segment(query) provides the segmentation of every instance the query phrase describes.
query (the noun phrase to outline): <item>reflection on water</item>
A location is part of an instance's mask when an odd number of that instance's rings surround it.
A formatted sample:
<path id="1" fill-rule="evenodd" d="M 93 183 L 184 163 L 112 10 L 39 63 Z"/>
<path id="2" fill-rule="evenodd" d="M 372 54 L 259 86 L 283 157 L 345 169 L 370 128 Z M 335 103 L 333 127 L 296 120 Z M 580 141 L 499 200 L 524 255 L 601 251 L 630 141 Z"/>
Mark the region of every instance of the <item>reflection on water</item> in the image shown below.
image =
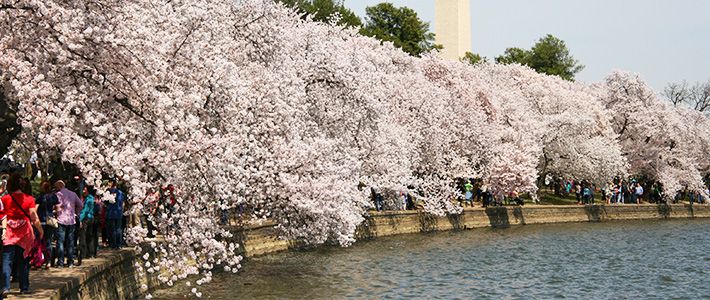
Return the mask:
<path id="1" fill-rule="evenodd" d="M 250 259 L 238 275 L 216 274 L 212 283 L 201 288 L 205 297 L 216 299 L 270 299 L 407 298 L 444 299 L 461 298 L 493 299 L 506 298 L 584 298 L 588 299 L 611 298 L 658 298 L 695 299 L 710 298 L 710 220 L 650 221 L 533 225 L 499 229 L 482 229 L 465 231 L 406 235 L 361 242 L 349 248 L 324 247 L 307 251 L 294 251 Z M 179 299 L 189 294 L 190 287 L 183 285 L 154 293 L 156 299 Z"/>

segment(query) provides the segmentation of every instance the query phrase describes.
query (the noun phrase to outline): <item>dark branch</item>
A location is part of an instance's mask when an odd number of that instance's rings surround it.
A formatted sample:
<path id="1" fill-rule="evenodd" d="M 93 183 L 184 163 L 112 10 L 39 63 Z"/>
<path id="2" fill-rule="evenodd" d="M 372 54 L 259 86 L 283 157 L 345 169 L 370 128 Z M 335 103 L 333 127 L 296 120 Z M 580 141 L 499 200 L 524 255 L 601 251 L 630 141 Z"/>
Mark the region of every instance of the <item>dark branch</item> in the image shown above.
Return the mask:
<path id="1" fill-rule="evenodd" d="M 128 110 L 145 121 L 146 122 L 152 125 L 157 127 L 157 124 L 153 121 L 145 117 L 143 114 L 136 110 L 134 106 L 133 106 L 129 103 L 127 98 L 121 98 L 115 95 L 114 99 L 115 101 Z"/>

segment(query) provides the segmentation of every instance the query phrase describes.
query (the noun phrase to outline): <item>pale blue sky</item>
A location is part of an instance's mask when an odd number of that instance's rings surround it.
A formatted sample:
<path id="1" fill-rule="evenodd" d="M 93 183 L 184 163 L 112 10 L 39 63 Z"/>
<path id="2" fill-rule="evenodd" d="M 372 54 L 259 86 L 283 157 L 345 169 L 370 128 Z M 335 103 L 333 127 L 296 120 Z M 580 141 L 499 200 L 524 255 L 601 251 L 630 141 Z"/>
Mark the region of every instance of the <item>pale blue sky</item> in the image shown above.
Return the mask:
<path id="1" fill-rule="evenodd" d="M 692 81 L 710 81 L 710 1 L 704 0 L 471 0 L 472 32 L 473 51 L 490 58 L 499 55 L 508 47 L 515 46 L 529 48 L 538 39 L 548 33 L 552 34 L 566 41 L 572 53 L 586 68 L 577 76 L 578 80 L 589 82 L 600 81 L 615 68 L 639 73 L 657 91 L 661 90 L 667 82 L 684 80 Z M 416 10 L 422 19 L 429 22 L 433 31 L 434 9 L 434 0 L 390 0 L 395 6 L 407 6 Z M 361 16 L 365 16 L 365 7 L 375 5 L 384 0 L 345 0 L 345 5 Z"/>

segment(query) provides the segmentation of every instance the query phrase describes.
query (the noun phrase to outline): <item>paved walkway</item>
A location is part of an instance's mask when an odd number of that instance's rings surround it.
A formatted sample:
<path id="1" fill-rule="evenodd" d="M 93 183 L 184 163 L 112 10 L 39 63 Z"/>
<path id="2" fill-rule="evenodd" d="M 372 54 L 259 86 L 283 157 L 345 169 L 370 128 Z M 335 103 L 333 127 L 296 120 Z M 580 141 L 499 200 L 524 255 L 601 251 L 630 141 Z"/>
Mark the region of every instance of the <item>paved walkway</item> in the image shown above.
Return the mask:
<path id="1" fill-rule="evenodd" d="M 61 268 L 63 269 L 51 268 L 48 270 L 30 270 L 30 291 L 33 293 L 24 295 L 19 294 L 19 288 L 17 283 L 12 283 L 10 293 L 6 294 L 6 299 L 61 299 L 61 295 L 66 291 L 78 286 L 92 275 L 105 270 L 109 266 L 119 262 L 121 258 L 134 253 L 130 247 L 122 250 L 114 250 L 100 249 L 98 257 L 96 258 L 84 260 L 81 266 L 70 268 Z"/>

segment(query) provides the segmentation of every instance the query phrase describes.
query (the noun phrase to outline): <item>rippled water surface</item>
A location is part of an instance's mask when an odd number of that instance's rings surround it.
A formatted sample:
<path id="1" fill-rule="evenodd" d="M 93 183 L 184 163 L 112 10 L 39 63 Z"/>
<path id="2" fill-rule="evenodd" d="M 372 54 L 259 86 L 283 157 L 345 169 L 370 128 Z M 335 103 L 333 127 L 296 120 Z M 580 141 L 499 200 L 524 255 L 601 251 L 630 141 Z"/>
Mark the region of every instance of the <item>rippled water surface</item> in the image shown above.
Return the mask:
<path id="1" fill-rule="evenodd" d="M 481 229 L 468 231 L 405 235 L 360 242 L 349 248 L 324 247 L 313 250 L 281 253 L 248 260 L 238 275 L 216 274 L 212 283 L 202 287 L 203 297 L 222 299 L 335 299 L 346 298 L 505 299 L 531 298 L 636 299 L 710 299 L 710 219 L 649 221 L 532 225 L 500 229 Z M 161 299 L 183 298 L 191 289 L 182 284 L 178 287 L 153 293 L 155 297 Z"/>

